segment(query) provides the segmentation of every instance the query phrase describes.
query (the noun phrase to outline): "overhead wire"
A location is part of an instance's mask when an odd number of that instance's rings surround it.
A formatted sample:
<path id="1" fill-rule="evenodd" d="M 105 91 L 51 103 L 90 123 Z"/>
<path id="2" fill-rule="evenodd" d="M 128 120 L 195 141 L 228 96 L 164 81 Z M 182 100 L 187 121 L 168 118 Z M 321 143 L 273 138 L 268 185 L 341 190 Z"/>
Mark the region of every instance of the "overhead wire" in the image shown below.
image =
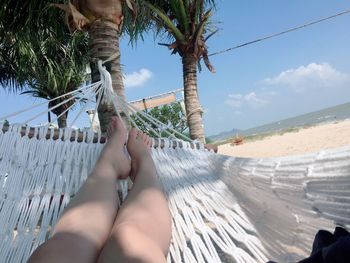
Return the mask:
<path id="1" fill-rule="evenodd" d="M 219 51 L 209 54 L 209 56 L 212 56 L 217 55 L 231 51 L 245 46 L 249 45 L 266 40 L 272 38 L 285 34 L 304 28 L 314 25 L 321 22 L 335 18 L 346 14 L 350 13 L 350 9 L 345 11 L 320 19 L 307 23 L 300 26 L 295 27 L 278 33 L 276 33 L 251 41 L 241 44 Z"/>

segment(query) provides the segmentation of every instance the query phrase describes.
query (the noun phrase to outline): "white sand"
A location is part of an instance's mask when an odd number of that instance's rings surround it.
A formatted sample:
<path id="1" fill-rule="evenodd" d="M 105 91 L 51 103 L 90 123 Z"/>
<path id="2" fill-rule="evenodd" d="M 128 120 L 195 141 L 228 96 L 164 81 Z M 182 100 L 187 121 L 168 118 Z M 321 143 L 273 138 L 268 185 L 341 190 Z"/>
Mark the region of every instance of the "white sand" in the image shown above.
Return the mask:
<path id="1" fill-rule="evenodd" d="M 280 135 L 274 135 L 255 141 L 249 142 L 245 142 L 241 145 L 237 146 L 232 146 L 229 144 L 219 146 L 218 153 L 238 157 L 273 157 L 307 153 L 320 151 L 321 150 L 339 147 L 347 145 L 350 145 L 350 119 L 336 123 L 324 124 L 308 128 L 302 129 L 297 132 L 291 132 Z"/>

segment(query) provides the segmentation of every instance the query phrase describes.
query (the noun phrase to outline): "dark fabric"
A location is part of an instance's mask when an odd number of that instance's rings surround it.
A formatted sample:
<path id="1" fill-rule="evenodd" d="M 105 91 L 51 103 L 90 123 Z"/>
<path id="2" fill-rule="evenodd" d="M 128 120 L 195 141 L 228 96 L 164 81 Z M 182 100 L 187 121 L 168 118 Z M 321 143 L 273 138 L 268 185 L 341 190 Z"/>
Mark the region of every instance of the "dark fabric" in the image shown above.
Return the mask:
<path id="1" fill-rule="evenodd" d="M 310 257 L 303 260 L 299 261 L 299 263 L 350 263 L 350 233 L 342 227 L 336 227 L 333 235 L 330 231 L 321 230 L 317 233 L 314 240 Z M 267 263 L 274 263 L 276 262 L 270 261 Z"/>
<path id="2" fill-rule="evenodd" d="M 341 227 L 336 227 L 336 228 L 333 234 L 325 230 L 321 230 L 316 234 L 312 250 L 310 257 L 299 262 L 300 263 L 350 263 L 350 235 L 348 231 Z"/>

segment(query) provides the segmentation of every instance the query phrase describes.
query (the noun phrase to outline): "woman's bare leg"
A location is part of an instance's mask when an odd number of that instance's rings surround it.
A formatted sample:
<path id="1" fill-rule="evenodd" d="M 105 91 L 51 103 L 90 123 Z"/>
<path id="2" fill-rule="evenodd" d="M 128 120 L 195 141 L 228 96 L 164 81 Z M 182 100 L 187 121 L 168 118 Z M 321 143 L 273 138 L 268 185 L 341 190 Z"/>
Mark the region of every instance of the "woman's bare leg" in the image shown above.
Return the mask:
<path id="1" fill-rule="evenodd" d="M 108 130 L 108 141 L 93 171 L 76 195 L 69 204 L 63 213 L 54 229 L 52 238 L 38 248 L 28 261 L 32 263 L 43 262 L 65 262 L 86 263 L 95 262 L 110 233 L 117 213 L 118 205 L 118 197 L 116 189 L 116 178 L 126 178 L 130 172 L 130 161 L 124 154 L 123 149 L 126 138 L 126 132 L 119 119 L 113 118 Z"/>
<path id="2" fill-rule="evenodd" d="M 171 221 L 169 208 L 161 186 L 157 178 L 156 170 L 151 156 L 149 150 L 151 142 L 148 136 L 134 129 L 129 132 L 129 136 L 127 148 L 132 160 L 131 164 L 132 168 L 131 177 L 135 182 L 125 202 L 120 208 L 109 239 L 102 251 L 98 261 L 100 263 L 148 262 L 153 263 L 162 262 L 166 262 L 166 255 L 168 251 L 171 237 Z"/>

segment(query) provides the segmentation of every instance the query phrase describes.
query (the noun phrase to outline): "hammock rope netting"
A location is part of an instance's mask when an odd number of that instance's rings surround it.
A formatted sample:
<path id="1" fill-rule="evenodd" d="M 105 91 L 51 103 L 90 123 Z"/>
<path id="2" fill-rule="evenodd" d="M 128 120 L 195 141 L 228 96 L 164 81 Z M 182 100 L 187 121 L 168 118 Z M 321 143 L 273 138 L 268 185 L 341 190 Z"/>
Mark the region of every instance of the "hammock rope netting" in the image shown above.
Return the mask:
<path id="1" fill-rule="evenodd" d="M 237 158 L 225 156 L 205 150 L 203 146 L 194 147 L 197 143 L 172 138 L 166 139 L 154 139 L 155 146 L 151 152 L 156 164 L 158 175 L 168 199 L 173 224 L 171 245 L 167 260 L 173 262 L 265 262 L 269 260 L 288 262 L 300 260 L 310 254 L 313 239 L 319 229 L 333 230 L 338 224 L 349 230 L 350 225 L 350 146 L 305 155 L 263 159 Z M 91 131 L 77 132 L 70 128 L 57 130 L 49 129 L 47 125 L 31 129 L 20 124 L 9 125 L 3 122 L 0 127 L 0 262 L 26 262 L 33 250 L 50 237 L 50 232 L 67 204 L 76 193 L 92 169 L 104 145 L 100 141 L 101 135 Z M 102 71 L 102 81 L 95 85 L 101 89 L 93 89 L 94 97 L 103 87 L 103 92 L 116 106 L 118 99 L 112 91 L 107 72 Z M 164 132 L 168 127 L 148 116 L 149 120 L 159 125 Z M 127 190 L 126 182 L 120 182 L 125 197 Z M 127 104 L 124 112 L 132 112 Z M 169 136 L 174 136 L 174 132 L 170 129 Z M 83 97 L 80 89 L 79 98 Z"/>

